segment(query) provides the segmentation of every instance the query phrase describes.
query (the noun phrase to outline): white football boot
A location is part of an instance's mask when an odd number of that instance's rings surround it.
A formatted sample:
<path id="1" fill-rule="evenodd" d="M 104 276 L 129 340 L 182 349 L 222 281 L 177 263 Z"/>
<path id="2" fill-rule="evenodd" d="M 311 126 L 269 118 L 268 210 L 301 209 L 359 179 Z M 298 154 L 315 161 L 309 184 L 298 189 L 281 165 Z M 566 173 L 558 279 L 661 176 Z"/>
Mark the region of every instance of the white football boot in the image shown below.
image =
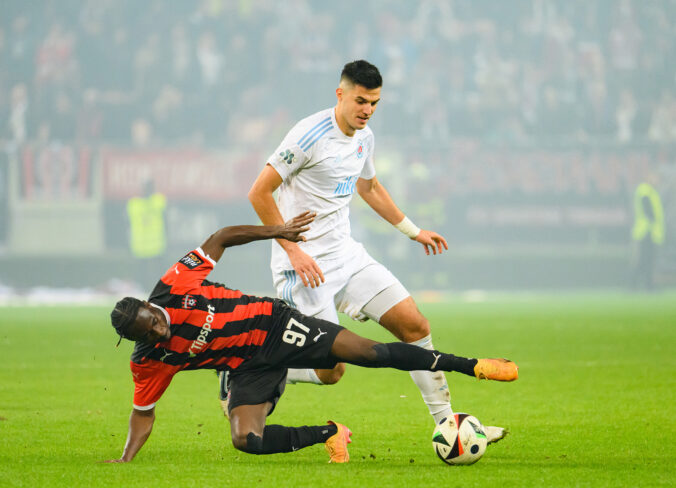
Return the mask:
<path id="1" fill-rule="evenodd" d="M 496 443 L 504 438 L 510 432 L 506 429 L 501 427 L 491 426 L 484 426 L 484 431 L 486 435 L 488 445 L 489 444 Z"/>

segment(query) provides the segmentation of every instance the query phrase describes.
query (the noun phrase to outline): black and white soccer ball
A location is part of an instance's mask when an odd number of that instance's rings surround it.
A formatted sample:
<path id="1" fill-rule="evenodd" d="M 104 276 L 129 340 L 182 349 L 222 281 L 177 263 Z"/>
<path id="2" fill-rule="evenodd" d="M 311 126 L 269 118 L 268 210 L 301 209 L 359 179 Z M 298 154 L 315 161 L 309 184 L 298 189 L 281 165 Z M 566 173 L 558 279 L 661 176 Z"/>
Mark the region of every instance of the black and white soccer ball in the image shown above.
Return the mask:
<path id="1" fill-rule="evenodd" d="M 456 465 L 468 465 L 477 462 L 485 453 L 487 445 L 487 440 L 483 425 L 474 416 L 464 413 L 455 413 L 453 417 L 444 419 L 435 429 L 433 435 L 433 447 L 439 458 L 447 464 Z"/>

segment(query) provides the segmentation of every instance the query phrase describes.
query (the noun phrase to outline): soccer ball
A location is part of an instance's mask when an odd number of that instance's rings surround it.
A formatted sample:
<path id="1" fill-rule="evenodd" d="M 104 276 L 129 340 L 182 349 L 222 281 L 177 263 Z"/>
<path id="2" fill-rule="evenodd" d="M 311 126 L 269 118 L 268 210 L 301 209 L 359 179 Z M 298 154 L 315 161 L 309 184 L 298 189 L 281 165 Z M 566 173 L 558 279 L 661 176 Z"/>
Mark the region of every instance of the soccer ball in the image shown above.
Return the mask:
<path id="1" fill-rule="evenodd" d="M 433 435 L 433 446 L 436 453 L 441 460 L 448 464 L 455 465 L 467 465 L 472 464 L 479 460 L 485 452 L 487 445 L 487 439 L 482 425 L 477 418 L 465 413 L 455 413 L 452 419 L 445 418 L 435 429 Z"/>

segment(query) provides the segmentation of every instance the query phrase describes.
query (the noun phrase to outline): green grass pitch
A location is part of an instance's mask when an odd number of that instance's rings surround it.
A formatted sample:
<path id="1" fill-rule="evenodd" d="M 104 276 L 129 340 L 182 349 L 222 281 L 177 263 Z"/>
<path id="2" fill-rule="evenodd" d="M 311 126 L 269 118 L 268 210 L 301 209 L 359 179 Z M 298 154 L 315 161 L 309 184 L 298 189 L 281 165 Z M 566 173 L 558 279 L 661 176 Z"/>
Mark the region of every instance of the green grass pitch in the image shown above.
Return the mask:
<path id="1" fill-rule="evenodd" d="M 354 432 L 349 465 L 329 465 L 322 444 L 293 453 L 259 457 L 240 453 L 231 446 L 228 427 L 217 402 L 215 375 L 209 371 L 180 373 L 158 405 L 154 432 L 135 460 L 127 465 L 98 464 L 102 460 L 119 457 L 125 441 L 133 387 L 128 365 L 131 342 L 115 348 L 116 337 L 108 321 L 109 307 L 0 308 L 0 486 L 233 487 L 359 487 L 442 486 L 446 487 L 495 486 L 674 486 L 676 482 L 676 353 L 676 294 L 667 293 L 645 296 L 611 294 L 548 296 L 511 295 L 471 304 L 451 297 L 442 303 L 420 305 L 433 324 L 435 346 L 442 350 L 470 356 L 506 356 L 520 364 L 520 380 L 509 384 L 475 380 L 458 374 L 448 374 L 455 410 L 469 412 L 486 424 L 507 426 L 512 434 L 498 444 L 489 447 L 482 461 L 470 467 L 446 467 L 431 450 L 432 420 L 407 373 L 391 370 L 369 370 L 351 366 L 342 381 L 334 386 L 290 385 L 269 422 L 290 425 L 319 424 L 331 419 L 347 424 Z M 390 340 L 375 324 L 348 323 L 350 329 L 379 340 Z"/>

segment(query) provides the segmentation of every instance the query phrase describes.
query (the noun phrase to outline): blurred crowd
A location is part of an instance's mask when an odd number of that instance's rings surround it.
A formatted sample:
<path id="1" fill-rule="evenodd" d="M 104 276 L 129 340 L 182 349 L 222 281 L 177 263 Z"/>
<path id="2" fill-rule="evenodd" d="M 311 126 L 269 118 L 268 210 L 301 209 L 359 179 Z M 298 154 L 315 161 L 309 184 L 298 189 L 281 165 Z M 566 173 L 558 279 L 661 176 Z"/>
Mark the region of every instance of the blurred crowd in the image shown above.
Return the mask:
<path id="1" fill-rule="evenodd" d="M 0 138 L 19 143 L 28 140 L 94 141 L 139 146 L 192 144 L 210 146 L 258 144 L 274 146 L 295 120 L 330 105 L 343 63 L 363 57 L 378 65 L 384 77 L 383 101 L 377 131 L 407 141 L 444 144 L 452 136 L 495 141 L 613 141 L 621 143 L 676 143 L 676 0 L 641 2 L 610 0 L 552 2 L 544 0 L 418 0 L 344 0 L 338 3 L 308 0 L 215 0 L 172 2 L 161 0 L 50 0 L 36 1 L 4 0 L 0 17 Z"/>

